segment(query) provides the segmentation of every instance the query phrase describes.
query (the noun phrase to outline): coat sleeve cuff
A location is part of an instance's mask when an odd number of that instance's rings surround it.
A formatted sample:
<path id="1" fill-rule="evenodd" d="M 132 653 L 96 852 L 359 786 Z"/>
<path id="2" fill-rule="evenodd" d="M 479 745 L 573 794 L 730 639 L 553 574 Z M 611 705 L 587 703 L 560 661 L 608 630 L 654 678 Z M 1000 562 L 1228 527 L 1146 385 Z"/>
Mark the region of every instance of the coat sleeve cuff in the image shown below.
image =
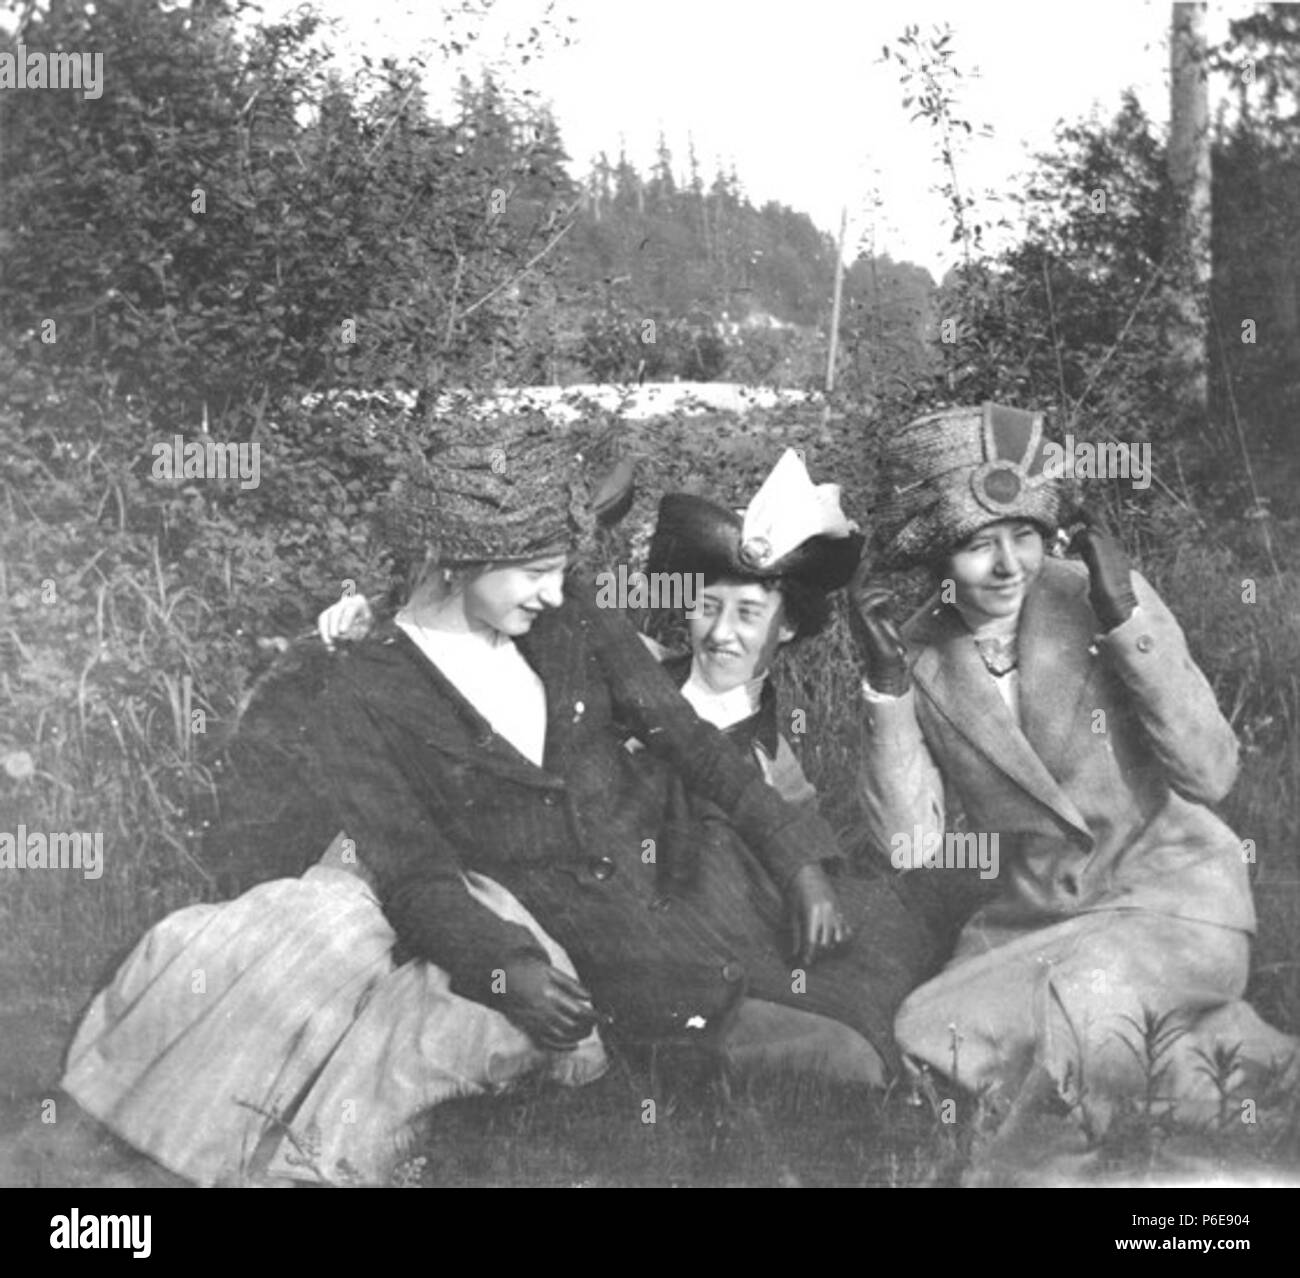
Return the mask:
<path id="1" fill-rule="evenodd" d="M 733 815 L 736 827 L 758 856 L 780 887 L 784 887 L 803 866 L 843 860 L 843 853 L 831 828 L 811 804 L 797 808 L 781 803 L 766 782 L 756 776 L 753 788 L 743 796 Z"/>
<path id="2" fill-rule="evenodd" d="M 914 688 L 899 696 L 878 693 L 863 679 L 862 688 L 865 711 L 865 727 L 874 748 L 893 754 L 901 751 L 910 755 L 924 744 L 916 713 Z"/>

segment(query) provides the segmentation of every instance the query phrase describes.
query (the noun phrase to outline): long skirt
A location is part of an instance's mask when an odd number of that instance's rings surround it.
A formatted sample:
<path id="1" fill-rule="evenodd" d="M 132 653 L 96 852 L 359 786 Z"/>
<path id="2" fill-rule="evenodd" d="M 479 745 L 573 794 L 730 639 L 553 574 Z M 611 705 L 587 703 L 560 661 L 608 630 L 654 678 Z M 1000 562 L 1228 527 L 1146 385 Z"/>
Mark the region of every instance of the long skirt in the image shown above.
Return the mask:
<path id="1" fill-rule="evenodd" d="M 996 925 L 977 915 L 963 931 L 952 960 L 939 975 L 913 992 L 900 1009 L 895 1029 L 901 1052 L 968 1089 L 1013 1102 L 1032 1070 L 1046 1071 L 1065 1100 L 1082 1106 L 1100 1130 L 1108 1124 L 1118 1106 L 1152 1094 L 1159 1108 L 1189 1122 L 1205 1122 L 1222 1113 L 1221 1088 L 1293 1079 L 1300 1041 L 1269 1026 L 1242 998 L 1248 977 L 1249 935 L 1239 930 L 1135 909 L 1109 909 L 1035 927 Z"/>
<path id="2" fill-rule="evenodd" d="M 499 1091 L 531 1074 L 574 1086 L 598 1078 L 608 1063 L 595 1031 L 571 1053 L 541 1050 L 501 1013 L 451 993 L 446 973 L 426 962 L 393 963 L 394 933 L 365 879 L 323 862 L 296 879 L 269 881 L 226 903 L 196 905 L 171 914 L 147 933 L 107 987 L 95 996 L 71 1044 L 63 1087 L 91 1116 L 174 1173 L 203 1185 L 304 1180 L 319 1183 L 383 1183 L 410 1143 L 415 1117 L 442 1100 Z M 471 892 L 498 914 L 531 929 L 558 969 L 574 974 L 567 956 L 508 891 L 480 876 L 468 875 Z"/>

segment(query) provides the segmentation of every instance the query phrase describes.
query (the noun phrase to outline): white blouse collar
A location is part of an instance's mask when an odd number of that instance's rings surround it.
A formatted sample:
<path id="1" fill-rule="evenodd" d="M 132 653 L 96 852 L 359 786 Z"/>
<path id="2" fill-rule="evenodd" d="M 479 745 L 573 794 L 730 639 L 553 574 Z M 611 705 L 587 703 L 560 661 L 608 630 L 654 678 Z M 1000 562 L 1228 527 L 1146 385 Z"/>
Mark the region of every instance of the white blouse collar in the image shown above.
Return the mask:
<path id="1" fill-rule="evenodd" d="M 693 658 L 689 677 L 682 689 L 682 694 L 701 718 L 722 730 L 753 716 L 759 710 L 763 690 L 767 677 L 766 673 L 724 693 L 716 692 L 706 684 Z"/>

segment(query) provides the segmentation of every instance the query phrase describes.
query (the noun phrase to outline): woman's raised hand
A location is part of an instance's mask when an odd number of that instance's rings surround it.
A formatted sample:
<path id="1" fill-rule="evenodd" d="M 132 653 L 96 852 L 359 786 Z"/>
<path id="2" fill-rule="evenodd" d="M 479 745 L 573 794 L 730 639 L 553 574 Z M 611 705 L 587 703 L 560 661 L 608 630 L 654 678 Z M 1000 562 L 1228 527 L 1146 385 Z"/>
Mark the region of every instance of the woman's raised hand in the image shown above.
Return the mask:
<path id="1" fill-rule="evenodd" d="M 1131 567 L 1127 556 L 1119 542 L 1100 526 L 1088 523 L 1076 533 L 1070 544 L 1069 551 L 1079 554 L 1089 571 L 1090 581 L 1089 599 L 1103 630 L 1109 632 L 1125 622 L 1132 614 L 1138 603 L 1132 584 Z"/>
<path id="2" fill-rule="evenodd" d="M 849 613 L 850 627 L 869 685 L 874 692 L 889 696 L 902 696 L 910 689 L 910 678 L 906 658 L 906 647 L 899 631 L 891 616 L 893 596 L 887 589 L 871 583 L 867 575 L 865 564 L 861 564 L 849 586 Z"/>
<path id="3" fill-rule="evenodd" d="M 336 641 L 352 642 L 365 638 L 373 625 L 373 613 L 365 596 L 360 594 L 345 596 L 325 610 L 319 615 L 317 625 L 319 635 L 328 650 L 333 651 Z"/>
<path id="4" fill-rule="evenodd" d="M 590 1032 L 599 1019 L 589 994 L 578 981 L 540 959 L 530 958 L 507 964 L 504 969 L 503 1013 L 541 1048 L 564 1051 L 573 1050 Z"/>

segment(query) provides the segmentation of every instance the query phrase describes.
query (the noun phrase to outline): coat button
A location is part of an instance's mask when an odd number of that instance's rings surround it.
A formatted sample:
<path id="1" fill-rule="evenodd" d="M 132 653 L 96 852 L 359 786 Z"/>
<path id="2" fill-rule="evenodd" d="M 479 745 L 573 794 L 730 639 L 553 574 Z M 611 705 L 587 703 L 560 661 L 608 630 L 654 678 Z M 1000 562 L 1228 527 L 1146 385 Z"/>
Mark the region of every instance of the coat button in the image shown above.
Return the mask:
<path id="1" fill-rule="evenodd" d="M 743 979 L 745 975 L 745 969 L 743 965 L 738 962 L 730 961 L 722 966 L 722 975 L 724 980 L 730 983 L 736 983 Z"/>
<path id="2" fill-rule="evenodd" d="M 593 877 L 600 881 L 606 881 L 614 875 L 616 867 L 613 861 L 607 857 L 601 857 L 591 860 L 589 868 Z"/>
<path id="3" fill-rule="evenodd" d="M 1137 650 L 1142 653 L 1148 653 L 1154 648 L 1154 641 L 1152 637 L 1148 635 L 1142 635 L 1137 639 L 1136 644 Z"/>

